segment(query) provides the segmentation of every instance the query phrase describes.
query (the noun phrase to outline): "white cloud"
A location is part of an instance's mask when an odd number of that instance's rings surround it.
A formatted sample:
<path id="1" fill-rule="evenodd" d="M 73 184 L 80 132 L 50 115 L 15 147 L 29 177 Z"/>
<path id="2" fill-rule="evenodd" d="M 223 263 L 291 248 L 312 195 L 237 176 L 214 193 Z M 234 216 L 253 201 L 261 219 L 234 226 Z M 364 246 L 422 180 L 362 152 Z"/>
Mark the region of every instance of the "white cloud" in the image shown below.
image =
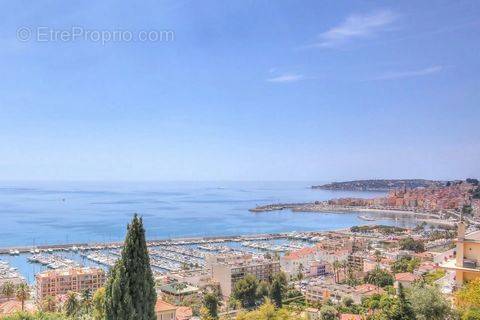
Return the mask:
<path id="1" fill-rule="evenodd" d="M 329 48 L 338 46 L 356 38 L 364 38 L 372 36 L 377 33 L 386 29 L 386 27 L 396 20 L 397 16 L 389 10 L 382 10 L 367 14 L 353 14 L 347 17 L 341 24 L 326 31 L 319 35 L 319 39 L 317 43 L 314 44 L 310 47 L 316 47 Z"/>
<path id="2" fill-rule="evenodd" d="M 426 68 L 417 70 L 401 71 L 385 73 L 385 74 L 378 77 L 374 78 L 374 80 L 389 80 L 405 78 L 425 76 L 437 73 L 442 71 L 445 68 L 442 66 L 433 66 Z"/>
<path id="3" fill-rule="evenodd" d="M 268 82 L 282 83 L 295 82 L 299 81 L 304 79 L 304 76 L 299 74 L 284 74 L 271 78 L 267 79 Z"/>

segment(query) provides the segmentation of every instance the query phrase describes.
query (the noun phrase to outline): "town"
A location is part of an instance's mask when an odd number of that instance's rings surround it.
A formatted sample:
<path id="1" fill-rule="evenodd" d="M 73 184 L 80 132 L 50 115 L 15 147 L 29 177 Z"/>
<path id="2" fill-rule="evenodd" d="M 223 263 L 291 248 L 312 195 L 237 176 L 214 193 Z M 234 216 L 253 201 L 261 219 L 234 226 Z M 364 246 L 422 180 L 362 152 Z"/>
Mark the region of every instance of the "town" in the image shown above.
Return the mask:
<path id="1" fill-rule="evenodd" d="M 148 254 L 156 296 L 155 311 L 157 319 L 264 319 L 254 316 L 264 312 L 283 314 L 283 319 L 336 319 L 347 320 L 370 319 L 431 319 L 478 319 L 480 279 L 479 183 L 475 178 L 464 181 L 449 182 L 444 186 L 411 189 L 403 188 L 390 191 L 386 197 L 371 199 L 334 199 L 320 205 L 334 207 L 400 210 L 433 214 L 437 220 L 448 219 L 453 224 L 432 224 L 422 221 L 412 228 L 374 224 L 333 231 L 303 232 L 224 237 L 174 239 L 145 242 Z M 64 314 L 73 319 L 109 319 L 105 314 L 105 296 L 109 291 L 109 277 L 122 259 L 131 243 L 127 241 L 127 246 L 121 243 L 61 245 L 48 247 L 7 248 L 0 252 L 0 318 L 13 319 L 20 314 L 51 313 Z M 19 271 L 7 262 L 8 257 L 25 258 L 30 264 L 40 266 L 42 271 L 35 274 L 33 283 L 29 283 Z M 405 312 L 401 318 L 397 312 Z"/>
<path id="2" fill-rule="evenodd" d="M 252 212 L 259 212 L 274 211 L 288 209 L 299 212 L 348 212 L 352 211 L 392 213 L 420 216 L 437 219 L 443 221 L 450 219 L 459 219 L 462 213 L 465 219 L 471 219 L 471 223 L 477 223 L 475 217 L 480 216 L 480 188 L 476 179 L 468 179 L 465 181 L 454 181 L 448 182 L 443 186 L 433 185 L 435 186 L 411 188 L 403 187 L 399 189 L 393 189 L 384 197 L 379 197 L 366 199 L 362 198 L 345 198 L 333 199 L 325 201 L 319 201 L 311 203 L 275 204 L 260 206 L 251 209 Z"/>

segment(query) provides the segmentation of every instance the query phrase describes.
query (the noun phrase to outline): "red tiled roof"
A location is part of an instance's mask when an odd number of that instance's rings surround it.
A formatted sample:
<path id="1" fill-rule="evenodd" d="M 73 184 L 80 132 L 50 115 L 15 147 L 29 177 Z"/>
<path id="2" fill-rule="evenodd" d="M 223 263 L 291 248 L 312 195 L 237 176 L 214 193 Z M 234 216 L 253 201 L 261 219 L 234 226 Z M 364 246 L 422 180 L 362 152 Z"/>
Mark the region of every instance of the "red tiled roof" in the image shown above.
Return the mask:
<path id="1" fill-rule="evenodd" d="M 315 249 L 314 248 L 306 247 L 299 250 L 291 252 L 291 253 L 284 257 L 288 260 L 294 260 L 302 258 L 302 257 L 310 255 L 315 253 Z"/>
<path id="2" fill-rule="evenodd" d="M 362 320 L 362 317 L 360 315 L 352 314 L 341 314 L 340 316 L 340 320 Z"/>
<path id="3" fill-rule="evenodd" d="M 419 276 L 416 275 L 412 273 L 408 273 L 409 272 L 405 273 L 399 273 L 395 275 L 395 279 L 396 281 L 407 282 L 413 282 L 419 279 Z"/>
<path id="4" fill-rule="evenodd" d="M 22 305 L 20 301 L 16 300 L 10 300 L 0 304 L 0 317 L 4 316 L 11 315 L 22 310 Z M 35 311 L 34 307 L 26 303 L 25 306 L 25 310 L 28 311 Z"/>
<path id="5" fill-rule="evenodd" d="M 360 294 L 378 293 L 380 294 L 384 292 L 384 290 L 372 284 L 363 284 L 355 287 L 355 292 L 359 293 Z"/>
<path id="6" fill-rule="evenodd" d="M 176 319 L 179 320 L 189 320 L 193 315 L 193 313 L 192 308 L 183 306 L 181 306 L 177 308 L 176 313 Z"/>
<path id="7" fill-rule="evenodd" d="M 177 308 L 175 306 L 168 303 L 158 298 L 155 306 L 155 310 L 156 312 L 160 312 L 174 310 Z"/>

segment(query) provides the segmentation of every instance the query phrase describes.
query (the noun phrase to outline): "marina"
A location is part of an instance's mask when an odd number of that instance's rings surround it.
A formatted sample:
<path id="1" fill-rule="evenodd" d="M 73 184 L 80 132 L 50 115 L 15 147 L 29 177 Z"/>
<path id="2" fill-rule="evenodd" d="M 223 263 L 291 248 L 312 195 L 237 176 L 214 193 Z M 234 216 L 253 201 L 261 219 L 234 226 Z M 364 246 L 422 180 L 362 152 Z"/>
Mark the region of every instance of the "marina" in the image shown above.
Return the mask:
<path id="1" fill-rule="evenodd" d="M 173 271 L 205 268 L 207 255 L 222 253 L 240 254 L 248 252 L 256 254 L 262 254 L 268 252 L 276 252 L 282 254 L 288 251 L 300 248 L 304 245 L 312 244 L 322 237 L 317 233 L 302 232 L 298 233 L 268 234 L 240 236 L 232 236 L 209 238 L 194 238 L 154 240 L 147 243 L 151 261 L 154 272 L 160 274 Z M 49 269 L 58 269 L 83 266 L 96 266 L 107 270 L 112 267 L 120 256 L 122 246 L 118 243 L 83 243 L 81 244 L 71 244 L 35 247 L 5 248 L 1 249 L 0 258 L 9 262 L 3 262 L 2 266 L 7 265 L 26 278 L 28 282 L 32 283 L 36 272 Z"/>

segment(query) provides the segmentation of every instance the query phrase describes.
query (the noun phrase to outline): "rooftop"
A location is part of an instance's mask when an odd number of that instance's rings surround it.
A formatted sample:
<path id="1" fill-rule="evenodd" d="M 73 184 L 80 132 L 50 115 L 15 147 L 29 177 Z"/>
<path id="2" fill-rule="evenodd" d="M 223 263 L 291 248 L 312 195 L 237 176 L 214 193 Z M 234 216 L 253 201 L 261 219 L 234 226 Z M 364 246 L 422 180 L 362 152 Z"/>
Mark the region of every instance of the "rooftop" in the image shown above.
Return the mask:
<path id="1" fill-rule="evenodd" d="M 91 274 L 104 274 L 105 272 L 103 269 L 99 268 L 69 268 L 67 269 L 48 270 L 37 274 L 36 277 L 39 278 L 46 278 L 60 276 L 84 275 Z"/>
<path id="2" fill-rule="evenodd" d="M 189 285 L 185 283 L 181 283 L 175 282 L 176 283 L 171 283 L 160 287 L 161 292 L 166 292 L 172 294 L 178 295 L 195 293 L 199 291 L 199 289 L 193 286 Z"/>
<path id="3" fill-rule="evenodd" d="M 158 312 L 172 311 L 176 310 L 176 308 L 175 306 L 164 301 L 158 298 L 155 306 L 155 310 L 158 314 Z"/>
<path id="4" fill-rule="evenodd" d="M 420 279 L 420 277 L 412 273 L 404 272 L 406 273 L 398 273 L 395 275 L 395 279 L 396 281 L 407 282 L 413 282 Z"/>

